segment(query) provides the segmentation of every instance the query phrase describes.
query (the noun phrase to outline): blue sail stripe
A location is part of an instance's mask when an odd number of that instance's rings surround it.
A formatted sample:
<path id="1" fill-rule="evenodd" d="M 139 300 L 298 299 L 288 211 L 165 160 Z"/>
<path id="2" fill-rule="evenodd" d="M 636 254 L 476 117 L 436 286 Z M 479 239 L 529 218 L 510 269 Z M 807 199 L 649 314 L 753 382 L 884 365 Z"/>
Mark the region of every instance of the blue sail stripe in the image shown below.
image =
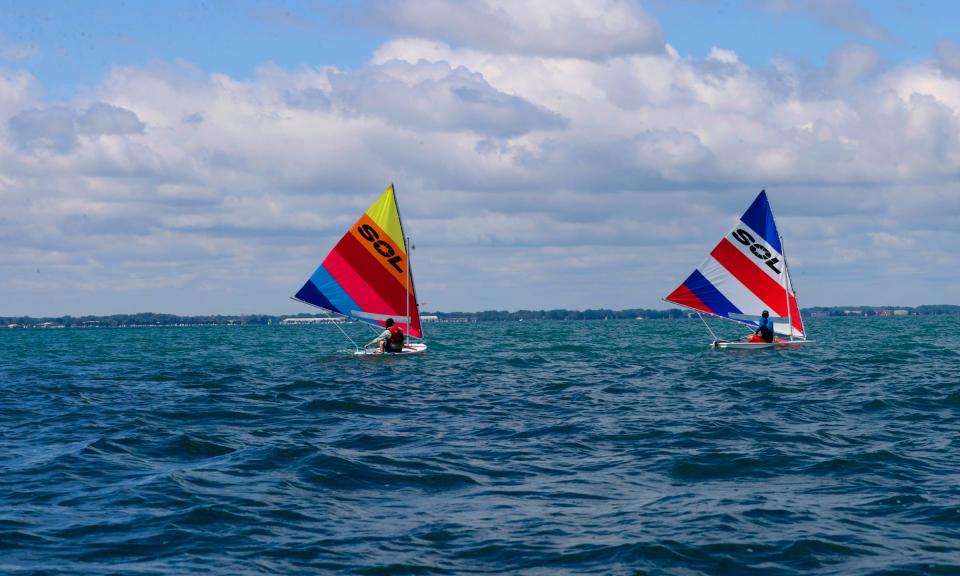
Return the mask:
<path id="1" fill-rule="evenodd" d="M 687 279 L 683 284 L 715 314 L 719 316 L 726 317 L 731 313 L 741 313 L 741 311 L 724 296 L 699 270 L 695 270 Z"/>
<path id="2" fill-rule="evenodd" d="M 741 218 L 741 221 L 748 226 L 780 254 L 782 254 L 781 242 L 765 191 L 761 191 L 757 197 Z"/>
<path id="3" fill-rule="evenodd" d="M 315 305 L 349 316 L 352 311 L 361 309 L 356 303 L 321 264 L 297 294 L 297 298 Z"/>

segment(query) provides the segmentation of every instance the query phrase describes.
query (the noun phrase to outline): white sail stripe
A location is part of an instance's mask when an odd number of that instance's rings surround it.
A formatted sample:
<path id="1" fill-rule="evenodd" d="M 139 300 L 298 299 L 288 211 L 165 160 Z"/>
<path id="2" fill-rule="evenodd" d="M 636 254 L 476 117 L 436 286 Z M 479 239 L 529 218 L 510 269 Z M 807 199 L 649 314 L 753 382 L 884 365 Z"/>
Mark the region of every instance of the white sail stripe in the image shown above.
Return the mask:
<path id="1" fill-rule="evenodd" d="M 774 325 L 774 331 L 779 334 L 786 335 L 791 335 L 790 325 L 784 321 L 783 323 L 775 322 Z M 795 337 L 805 337 L 803 332 L 794 327 L 791 334 Z"/>
<path id="2" fill-rule="evenodd" d="M 406 316 L 402 316 L 386 314 L 380 314 L 354 310 L 350 311 L 350 315 L 358 318 L 377 321 L 384 321 L 391 318 L 396 322 L 408 324 L 410 322 L 410 318 Z"/>
<path id="3" fill-rule="evenodd" d="M 732 313 L 728 315 L 731 319 L 742 320 L 746 320 L 751 321 L 758 322 L 762 319 L 762 315 L 756 315 L 740 314 Z M 789 318 L 783 317 L 768 316 L 772 322 L 779 323 L 786 323 Z"/>
<path id="4" fill-rule="evenodd" d="M 759 315 L 764 309 L 768 309 L 766 304 L 755 295 L 732 274 L 710 255 L 698 269 L 701 274 L 743 314 Z"/>
<path id="5" fill-rule="evenodd" d="M 759 316 L 763 310 L 773 311 L 775 307 L 780 310 L 787 303 L 784 295 L 784 301 L 773 304 L 765 302 L 758 297 L 746 286 L 716 260 L 712 256 L 708 256 L 702 264 L 698 267 L 698 271 L 728 300 L 744 314 Z M 789 324 L 785 322 L 781 323 L 774 322 L 774 331 L 781 334 L 790 334 Z M 795 327 L 792 333 L 796 336 L 804 336 Z"/>

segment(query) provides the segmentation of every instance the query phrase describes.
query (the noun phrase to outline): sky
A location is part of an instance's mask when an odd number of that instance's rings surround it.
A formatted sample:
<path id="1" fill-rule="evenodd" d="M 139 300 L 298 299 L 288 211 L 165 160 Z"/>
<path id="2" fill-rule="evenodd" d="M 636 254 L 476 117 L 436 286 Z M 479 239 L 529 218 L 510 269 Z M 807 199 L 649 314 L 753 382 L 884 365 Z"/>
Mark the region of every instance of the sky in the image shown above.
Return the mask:
<path id="1" fill-rule="evenodd" d="M 347 229 L 390 183 L 395 184 L 407 233 L 413 238 L 417 291 L 423 310 L 670 308 L 663 300 L 700 262 L 762 189 L 768 191 L 801 306 L 960 304 L 960 26 L 960 4 L 951 1 L 761 0 L 414 0 L 70 2 L 0 0 L 0 316 L 160 312 L 184 314 L 309 313 L 290 299 Z"/>

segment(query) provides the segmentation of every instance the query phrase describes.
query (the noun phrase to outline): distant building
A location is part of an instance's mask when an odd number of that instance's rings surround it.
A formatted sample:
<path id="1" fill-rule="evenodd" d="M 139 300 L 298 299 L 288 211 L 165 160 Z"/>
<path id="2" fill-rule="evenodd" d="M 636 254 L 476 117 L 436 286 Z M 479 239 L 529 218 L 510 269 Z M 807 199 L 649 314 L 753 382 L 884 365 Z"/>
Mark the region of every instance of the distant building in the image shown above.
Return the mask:
<path id="1" fill-rule="evenodd" d="M 909 310 L 897 309 L 881 309 L 876 313 L 880 316 L 905 316 L 909 314 Z"/>
<path id="2" fill-rule="evenodd" d="M 284 325 L 303 324 L 316 324 L 339 323 L 344 322 L 345 319 L 341 317 L 301 317 L 297 318 L 284 318 L 280 323 Z"/>
<path id="3" fill-rule="evenodd" d="M 420 315 L 420 320 L 425 323 L 430 322 L 439 322 L 440 320 L 438 316 L 434 315 L 422 315 L 421 317 Z"/>

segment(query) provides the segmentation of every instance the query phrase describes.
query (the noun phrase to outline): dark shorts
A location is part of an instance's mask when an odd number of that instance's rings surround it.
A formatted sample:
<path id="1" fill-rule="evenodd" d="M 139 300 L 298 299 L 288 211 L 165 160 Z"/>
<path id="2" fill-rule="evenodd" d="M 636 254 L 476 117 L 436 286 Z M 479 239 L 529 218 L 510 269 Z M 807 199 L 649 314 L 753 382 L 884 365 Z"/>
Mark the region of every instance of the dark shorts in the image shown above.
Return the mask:
<path id="1" fill-rule="evenodd" d="M 769 343 L 774 341 L 774 334 L 772 330 L 760 330 L 759 335 L 764 341 Z"/>
<path id="2" fill-rule="evenodd" d="M 396 348 L 388 342 L 384 344 L 384 352 L 387 353 L 401 353 L 402 351 L 402 344 L 400 347 L 396 347 Z"/>

